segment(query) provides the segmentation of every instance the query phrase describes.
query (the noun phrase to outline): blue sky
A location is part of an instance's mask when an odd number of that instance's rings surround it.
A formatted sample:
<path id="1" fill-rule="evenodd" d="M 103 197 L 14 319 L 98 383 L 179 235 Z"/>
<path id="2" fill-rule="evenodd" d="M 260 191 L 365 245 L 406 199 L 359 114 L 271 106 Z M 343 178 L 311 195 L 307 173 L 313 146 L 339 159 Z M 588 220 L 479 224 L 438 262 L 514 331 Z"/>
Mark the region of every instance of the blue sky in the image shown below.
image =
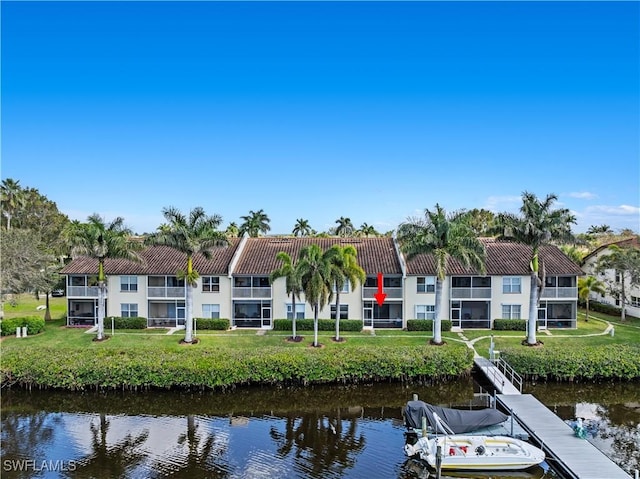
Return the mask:
<path id="1" fill-rule="evenodd" d="M 163 222 L 161 208 L 172 205 L 186 212 L 197 205 L 224 218 L 223 226 L 261 208 L 271 217 L 271 233 L 290 233 L 297 218 L 306 218 L 317 231 L 329 229 L 340 216 L 350 217 L 357 227 L 365 222 L 384 232 L 439 202 L 447 211 L 476 208 L 517 212 L 523 191 L 559 195 L 558 207 L 567 207 L 577 216 L 576 232 L 585 232 L 592 224 L 640 230 L 640 2 L 14 2 L 2 1 L 2 178 L 15 178 L 24 187 L 36 187 L 71 218 L 83 220 L 95 211 L 109 220 L 121 215 L 135 232 L 150 232 Z"/>

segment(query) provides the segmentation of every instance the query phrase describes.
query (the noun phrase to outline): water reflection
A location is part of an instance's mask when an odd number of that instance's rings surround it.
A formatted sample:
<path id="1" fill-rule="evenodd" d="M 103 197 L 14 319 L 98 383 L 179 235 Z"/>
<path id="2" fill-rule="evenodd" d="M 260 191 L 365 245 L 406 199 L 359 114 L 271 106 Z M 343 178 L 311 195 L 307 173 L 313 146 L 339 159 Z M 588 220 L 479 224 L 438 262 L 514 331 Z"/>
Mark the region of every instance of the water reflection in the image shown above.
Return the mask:
<path id="1" fill-rule="evenodd" d="M 85 394 L 45 391 L 6 391 L 2 397 L 2 477 L 127 478 L 370 478 L 427 479 L 435 476 L 422 463 L 405 458 L 401 449 L 404 441 L 401 409 L 414 391 L 426 402 L 447 406 L 475 406 L 487 401 L 472 381 L 464 380 L 446 384 L 427 384 L 408 388 L 399 384 L 291 389 L 263 388 L 239 389 L 231 393 L 190 393 L 166 392 Z M 616 398 L 612 403 L 590 403 L 598 406 L 584 409 L 599 419 L 598 437 L 614 458 L 626 467 L 640 465 L 637 439 L 640 411 L 632 401 L 638 398 L 637 390 L 617 391 L 607 388 L 606 394 Z M 575 418 L 585 403 L 573 400 L 571 396 L 594 400 L 598 391 L 569 387 L 562 392 L 546 385 L 531 385 L 536 396 L 543 400 L 562 417 Z M 444 474 L 445 478 L 539 479 L 560 477 L 543 462 L 543 467 L 524 472 L 492 474 Z M 38 467 L 44 459 L 52 463 L 48 469 Z"/>

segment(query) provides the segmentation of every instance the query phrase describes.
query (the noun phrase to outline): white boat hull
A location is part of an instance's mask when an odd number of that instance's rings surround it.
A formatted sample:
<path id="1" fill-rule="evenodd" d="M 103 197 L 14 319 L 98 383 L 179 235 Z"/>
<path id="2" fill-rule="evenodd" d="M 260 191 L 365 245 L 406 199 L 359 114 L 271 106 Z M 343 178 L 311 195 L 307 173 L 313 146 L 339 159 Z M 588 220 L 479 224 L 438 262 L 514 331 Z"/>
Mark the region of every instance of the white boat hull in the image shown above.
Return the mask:
<path id="1" fill-rule="evenodd" d="M 538 448 L 526 442 L 510 437 L 500 436 L 449 435 L 429 438 L 422 437 L 413 445 L 405 444 L 405 454 L 410 457 L 416 456 L 425 461 L 433 468 L 437 468 L 437 451 L 439 445 L 441 452 L 441 470 L 522 470 L 540 464 L 545 458 L 544 452 Z"/>

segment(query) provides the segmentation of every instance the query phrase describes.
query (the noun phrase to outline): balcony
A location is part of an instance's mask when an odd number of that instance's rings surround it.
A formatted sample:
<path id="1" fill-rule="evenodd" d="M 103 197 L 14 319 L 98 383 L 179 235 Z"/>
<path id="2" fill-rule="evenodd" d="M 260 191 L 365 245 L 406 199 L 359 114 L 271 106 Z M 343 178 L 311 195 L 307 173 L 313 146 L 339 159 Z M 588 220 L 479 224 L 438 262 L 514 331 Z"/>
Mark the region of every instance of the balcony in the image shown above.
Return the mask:
<path id="1" fill-rule="evenodd" d="M 578 295 L 577 287 L 546 287 L 542 293 L 541 298 L 566 298 L 577 299 Z"/>
<path id="2" fill-rule="evenodd" d="M 147 297 L 152 298 L 185 298 L 185 289 L 184 285 L 179 287 L 147 287 Z"/>
<path id="3" fill-rule="evenodd" d="M 466 288 L 451 288 L 451 299 L 478 299 L 482 298 L 484 299 L 491 298 L 491 288 L 468 287 Z"/>
<path id="4" fill-rule="evenodd" d="M 386 299 L 402 299 L 402 295 L 403 287 L 386 287 L 381 291 L 386 294 Z M 363 299 L 375 299 L 374 295 L 378 293 L 378 287 L 363 287 Z"/>
<path id="5" fill-rule="evenodd" d="M 233 287 L 232 292 L 234 298 L 253 298 L 260 299 L 271 298 L 271 287 Z"/>
<path id="6" fill-rule="evenodd" d="M 87 297 L 98 298 L 98 286 L 67 286 L 67 297 Z"/>

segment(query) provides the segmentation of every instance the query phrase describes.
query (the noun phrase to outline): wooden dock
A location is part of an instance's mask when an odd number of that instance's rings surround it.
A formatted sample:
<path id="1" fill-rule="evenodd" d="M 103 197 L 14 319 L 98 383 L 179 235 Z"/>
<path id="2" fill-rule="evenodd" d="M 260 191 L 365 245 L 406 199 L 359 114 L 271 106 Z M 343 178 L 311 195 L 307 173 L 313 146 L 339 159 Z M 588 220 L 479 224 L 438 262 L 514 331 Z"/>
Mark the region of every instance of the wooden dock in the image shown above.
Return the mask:
<path id="1" fill-rule="evenodd" d="M 587 440 L 576 437 L 572 428 L 530 394 L 498 394 L 496 397 L 499 404 L 520 423 L 545 452 L 548 456 L 552 457 L 569 477 L 580 479 L 632 479 L 628 474 L 603 453 Z"/>

